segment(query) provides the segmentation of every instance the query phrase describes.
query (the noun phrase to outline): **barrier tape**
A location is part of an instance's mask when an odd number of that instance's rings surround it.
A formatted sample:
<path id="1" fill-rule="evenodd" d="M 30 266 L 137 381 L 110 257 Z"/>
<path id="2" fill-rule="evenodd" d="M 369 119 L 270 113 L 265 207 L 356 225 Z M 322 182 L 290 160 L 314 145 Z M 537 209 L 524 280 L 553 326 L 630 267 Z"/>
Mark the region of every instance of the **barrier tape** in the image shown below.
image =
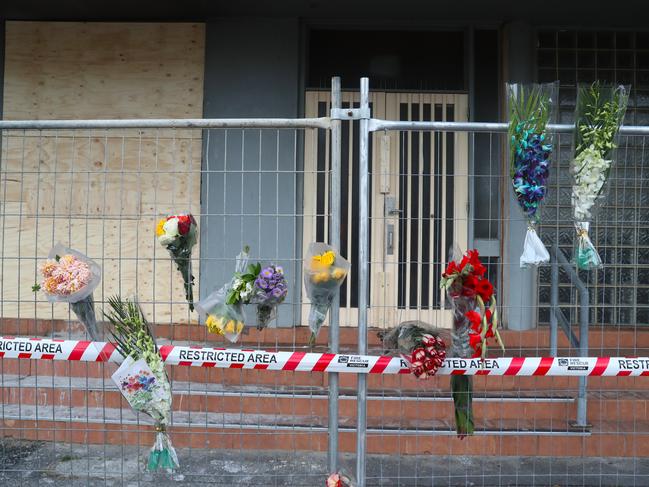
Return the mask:
<path id="1" fill-rule="evenodd" d="M 406 361 L 398 357 L 341 354 L 229 349 L 191 346 L 164 345 L 159 348 L 165 364 L 185 366 L 313 372 L 367 373 L 372 374 L 408 374 L 409 370 Z M 438 375 L 546 376 L 649 376 L 649 357 L 508 357 L 492 359 L 470 359 L 448 358 L 438 371 Z M 0 358 L 122 363 L 123 358 L 111 343 L 4 336 L 0 338 Z"/>

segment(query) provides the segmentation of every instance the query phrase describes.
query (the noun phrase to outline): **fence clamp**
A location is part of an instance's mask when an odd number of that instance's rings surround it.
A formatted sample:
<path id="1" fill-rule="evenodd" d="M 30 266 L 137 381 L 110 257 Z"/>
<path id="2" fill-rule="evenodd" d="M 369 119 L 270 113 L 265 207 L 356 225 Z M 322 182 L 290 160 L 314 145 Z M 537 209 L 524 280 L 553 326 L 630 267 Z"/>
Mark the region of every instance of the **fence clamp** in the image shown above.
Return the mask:
<path id="1" fill-rule="evenodd" d="M 371 115 L 369 107 L 364 108 L 332 108 L 330 116 L 331 120 L 351 120 L 370 119 Z"/>

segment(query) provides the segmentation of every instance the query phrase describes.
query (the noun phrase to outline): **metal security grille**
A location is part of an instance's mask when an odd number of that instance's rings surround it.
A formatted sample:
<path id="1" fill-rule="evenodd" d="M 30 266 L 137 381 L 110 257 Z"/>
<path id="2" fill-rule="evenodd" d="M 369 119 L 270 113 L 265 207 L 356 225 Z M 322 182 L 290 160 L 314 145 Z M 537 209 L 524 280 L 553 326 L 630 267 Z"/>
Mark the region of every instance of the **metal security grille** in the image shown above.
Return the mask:
<path id="1" fill-rule="evenodd" d="M 454 242 L 465 249 L 467 236 L 467 133 L 421 131 L 417 132 L 385 132 L 374 134 L 369 138 L 370 176 L 370 249 L 371 255 L 370 278 L 370 321 L 373 326 L 392 326 L 401 320 L 418 319 L 441 323 L 443 313 L 443 297 L 437 284 L 448 249 Z M 358 242 L 358 135 L 359 123 L 342 120 L 341 245 L 344 256 L 352 258 L 352 273 L 341 293 L 341 323 L 354 325 L 358 303 L 358 275 L 357 270 Z M 467 96 L 459 94 L 373 92 L 370 96 L 370 106 L 374 117 L 411 121 L 465 121 Z M 304 227 L 304 242 L 328 237 L 328 220 L 323 216 L 329 206 L 330 138 L 325 130 L 307 134 L 305 162 L 305 213 L 316 215 Z M 330 109 L 330 95 L 326 91 L 307 92 L 306 116 L 323 116 Z M 342 92 L 342 108 L 358 108 L 358 93 Z"/>
<path id="2" fill-rule="evenodd" d="M 615 156 L 616 162 L 610 177 L 607 199 L 596 216 L 591 234 L 606 267 L 595 273 L 581 272 L 580 278 L 589 284 L 593 309 L 591 319 L 592 324 L 645 326 L 649 324 L 649 194 L 647 190 L 647 177 L 649 170 L 645 149 L 646 139 L 638 136 L 624 136 L 619 138 L 619 147 Z M 577 84 L 597 80 L 628 84 L 632 87 L 625 125 L 640 125 L 649 123 L 649 33 L 541 30 L 538 34 L 537 61 L 539 82 L 560 81 L 560 117 L 562 123 L 572 123 Z M 542 234 L 546 244 L 557 242 L 567 255 L 571 253 L 574 233 L 570 203 L 570 181 L 568 166 L 572 153 L 573 137 L 562 134 L 558 139 L 554 171 L 549 195 L 545 202 L 542 217 Z M 539 319 L 541 323 L 549 322 L 550 284 L 550 268 L 542 268 L 540 274 L 540 298 Z M 561 303 L 570 310 L 577 298 L 566 280 L 561 287 L 559 297 Z M 573 307 L 572 321 L 577 322 Z"/>

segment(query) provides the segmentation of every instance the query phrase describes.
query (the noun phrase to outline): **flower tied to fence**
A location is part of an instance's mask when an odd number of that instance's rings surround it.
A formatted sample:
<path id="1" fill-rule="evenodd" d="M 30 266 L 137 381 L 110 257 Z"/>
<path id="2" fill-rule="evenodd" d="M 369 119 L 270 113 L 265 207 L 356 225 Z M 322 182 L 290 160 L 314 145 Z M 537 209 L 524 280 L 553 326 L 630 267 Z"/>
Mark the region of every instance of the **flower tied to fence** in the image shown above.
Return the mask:
<path id="1" fill-rule="evenodd" d="M 553 149 L 551 135 L 547 130 L 547 125 L 555 115 L 555 102 L 558 85 L 556 82 L 547 84 L 533 84 L 529 85 L 517 84 L 508 85 L 510 121 L 509 129 L 510 149 L 510 174 L 515 195 L 520 206 L 528 220 L 528 226 L 520 262 L 521 267 L 536 265 L 549 261 L 549 254 L 537 234 L 535 226 L 539 219 L 538 210 L 547 193 L 547 182 L 550 172 L 550 159 Z"/>
<path id="2" fill-rule="evenodd" d="M 442 331 L 435 328 L 428 324 L 418 321 L 409 321 L 400 324 L 392 330 L 379 334 L 386 351 L 398 353 L 406 362 L 412 374 L 419 379 L 427 379 L 435 375 L 446 357 L 446 344 L 441 335 Z"/>
<path id="3" fill-rule="evenodd" d="M 192 273 L 192 265 L 191 261 L 192 249 L 197 242 L 198 236 L 197 222 L 191 214 L 179 214 L 169 216 L 159 220 L 156 226 L 156 236 L 158 240 L 169 252 L 177 268 L 180 272 L 183 279 L 185 295 L 189 305 L 190 311 L 194 311 L 193 293 L 194 277 Z"/>
<path id="4" fill-rule="evenodd" d="M 478 357 L 485 358 L 488 350 L 488 340 L 493 339 L 505 350 L 498 329 L 498 315 L 496 305 L 494 286 L 485 276 L 486 268 L 480 260 L 478 250 L 469 250 L 460 257 L 451 258 L 440 281 L 440 288 L 445 290 L 453 311 L 452 344 L 450 352 L 452 356 L 461 358 Z M 472 378 L 467 376 L 451 376 L 451 386 L 454 402 L 457 434 L 461 437 L 473 434 L 474 426 L 472 403 Z"/>
<path id="5" fill-rule="evenodd" d="M 103 313 L 112 325 L 112 333 L 116 348 L 125 359 L 111 378 L 133 409 L 151 416 L 155 422 L 155 440 L 148 457 L 147 466 L 148 471 L 166 470 L 172 471 L 179 467 L 177 455 L 167 432 L 167 426 L 171 420 L 172 398 L 171 386 L 150 325 L 136 300 L 125 300 L 117 296 L 108 299 L 110 311 Z"/>
<path id="6" fill-rule="evenodd" d="M 578 269 L 587 270 L 602 268 L 602 261 L 589 237 L 589 223 L 592 219 L 597 208 L 597 203 L 603 200 L 604 192 L 614 160 L 612 156 L 616 146 L 615 139 L 627 107 L 629 88 L 621 85 L 615 86 L 596 82 L 589 85 L 580 85 L 577 94 L 575 133 L 575 152 L 571 167 L 571 172 L 573 177 L 572 196 L 573 213 L 577 235 L 577 243 L 575 247 L 574 261 Z"/>
<path id="7" fill-rule="evenodd" d="M 309 342 L 311 346 L 315 343 L 316 338 L 340 287 L 348 274 L 351 264 L 329 245 L 319 242 L 314 242 L 309 245 L 304 261 L 303 269 L 305 289 L 311 304 L 308 321 L 311 334 Z"/>
<path id="8" fill-rule="evenodd" d="M 459 300 L 463 300 L 468 303 L 474 302 L 475 306 L 468 306 L 463 315 L 470 324 L 468 331 L 468 338 L 474 357 L 485 357 L 487 352 L 487 339 L 494 338 L 504 349 L 498 330 L 498 316 L 493 284 L 485 277 L 486 269 L 479 259 L 478 250 L 469 250 L 463 256 L 460 262 L 451 261 L 442 276 L 440 287 L 446 291 L 453 304 Z"/>
<path id="9" fill-rule="evenodd" d="M 42 282 L 31 287 L 34 292 L 43 291 L 50 302 L 67 302 L 79 320 L 85 327 L 92 340 L 100 342 L 103 338 L 103 329 L 98 326 L 95 313 L 93 292 L 101 281 L 101 269 L 99 265 L 82 253 L 57 243 L 50 251 L 47 260 L 40 267 Z"/>

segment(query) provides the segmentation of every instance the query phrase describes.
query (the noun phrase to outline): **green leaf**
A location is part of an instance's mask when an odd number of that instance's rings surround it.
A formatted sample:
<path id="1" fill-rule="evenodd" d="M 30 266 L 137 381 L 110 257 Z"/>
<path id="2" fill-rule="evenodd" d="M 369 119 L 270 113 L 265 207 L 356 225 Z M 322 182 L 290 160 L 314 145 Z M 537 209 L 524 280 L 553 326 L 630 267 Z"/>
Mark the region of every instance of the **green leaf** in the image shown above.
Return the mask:
<path id="1" fill-rule="evenodd" d="M 41 288 L 40 284 L 37 283 L 32 286 L 32 292 L 37 292 L 41 290 Z"/>
<path id="2" fill-rule="evenodd" d="M 55 258 L 56 262 L 59 262 L 61 257 L 60 255 L 55 255 Z"/>
<path id="3" fill-rule="evenodd" d="M 228 305 L 232 305 L 237 303 L 238 299 L 238 294 L 239 293 L 234 290 L 232 290 L 227 294 L 226 299 L 226 304 Z"/>

